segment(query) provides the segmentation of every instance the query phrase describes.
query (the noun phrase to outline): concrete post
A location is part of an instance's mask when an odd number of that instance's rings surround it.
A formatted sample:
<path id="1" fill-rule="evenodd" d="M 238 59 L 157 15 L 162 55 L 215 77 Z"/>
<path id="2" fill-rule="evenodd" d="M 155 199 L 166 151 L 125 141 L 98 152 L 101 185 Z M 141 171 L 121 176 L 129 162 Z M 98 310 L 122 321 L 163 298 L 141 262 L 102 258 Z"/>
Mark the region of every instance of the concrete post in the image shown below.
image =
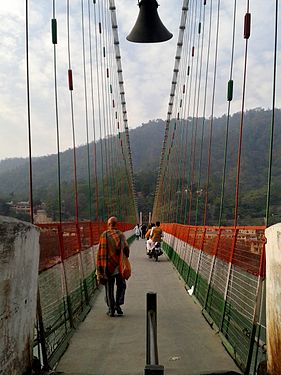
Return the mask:
<path id="1" fill-rule="evenodd" d="M 280 279 L 281 271 L 281 222 L 266 229 L 265 234 L 267 240 L 266 247 L 266 315 L 267 337 L 267 373 L 271 375 L 276 375 L 281 374 L 281 297 L 281 277 Z"/>
<path id="2" fill-rule="evenodd" d="M 38 282 L 39 248 L 39 229 L 32 225 L 15 219 L 0 216 L 0 338 L 0 375 L 8 374 L 20 375 L 31 368 L 33 343 L 33 334 L 36 315 L 37 290 Z"/>

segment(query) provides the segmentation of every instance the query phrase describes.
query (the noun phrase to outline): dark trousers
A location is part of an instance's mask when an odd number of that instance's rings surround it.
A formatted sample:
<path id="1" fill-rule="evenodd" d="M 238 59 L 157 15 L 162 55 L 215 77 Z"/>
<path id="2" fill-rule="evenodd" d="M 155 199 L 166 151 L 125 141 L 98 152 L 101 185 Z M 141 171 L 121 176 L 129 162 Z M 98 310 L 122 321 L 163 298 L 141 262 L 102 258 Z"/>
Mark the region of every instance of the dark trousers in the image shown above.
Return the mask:
<path id="1" fill-rule="evenodd" d="M 125 293 L 126 287 L 126 281 L 122 278 L 120 274 L 116 274 L 118 275 L 111 276 L 109 277 L 107 282 L 105 286 L 106 298 L 106 302 L 110 310 L 113 312 L 115 309 L 117 307 L 124 304 Z M 115 282 L 116 284 L 116 294 L 114 293 L 115 289 Z"/>

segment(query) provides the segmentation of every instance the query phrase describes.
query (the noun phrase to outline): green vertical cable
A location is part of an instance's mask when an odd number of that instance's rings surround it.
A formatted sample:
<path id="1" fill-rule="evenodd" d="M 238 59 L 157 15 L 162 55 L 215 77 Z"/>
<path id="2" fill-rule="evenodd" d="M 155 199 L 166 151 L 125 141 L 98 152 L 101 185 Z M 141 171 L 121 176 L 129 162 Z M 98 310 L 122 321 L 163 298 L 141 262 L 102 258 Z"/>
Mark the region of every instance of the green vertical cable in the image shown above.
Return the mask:
<path id="1" fill-rule="evenodd" d="M 222 217 L 224 205 L 225 186 L 226 172 L 227 157 L 228 143 L 229 122 L 230 116 L 230 110 L 231 102 L 233 98 L 233 82 L 232 78 L 233 72 L 234 50 L 235 42 L 236 15 L 236 0 L 234 1 L 233 20 L 232 43 L 231 61 L 230 68 L 230 77 L 228 83 L 227 91 L 228 109 L 225 137 L 224 158 L 224 162 L 222 180 L 221 185 L 220 208 L 218 224 L 220 227 L 222 222 Z"/>
<path id="2" fill-rule="evenodd" d="M 194 58 L 195 44 L 197 20 L 197 9 L 198 1 L 196 4 L 194 14 L 194 21 L 192 27 L 192 39 L 190 52 L 190 56 L 191 62 L 189 66 L 188 73 L 190 82 L 189 85 L 189 96 L 188 101 L 187 118 L 191 117 L 191 100 L 193 96 L 195 99 L 195 86 L 193 89 L 194 71 Z M 187 195 L 188 199 L 188 213 L 186 204 L 186 211 L 185 216 L 187 216 L 187 223 L 190 224 L 190 215 L 192 204 L 192 200 L 193 196 L 192 192 L 193 172 L 193 161 L 195 150 L 196 134 L 196 130 L 194 120 L 194 116 L 192 116 L 191 125 L 191 132 L 192 130 L 191 139 L 190 149 L 189 164 L 189 176 L 188 181 L 189 187 L 189 191 Z M 197 57 L 198 55 L 198 51 L 196 51 Z M 194 93 L 191 92 L 194 90 Z"/>
<path id="3" fill-rule="evenodd" d="M 268 167 L 268 173 L 267 192 L 265 220 L 265 225 L 268 226 L 269 224 L 270 201 L 271 186 L 272 170 L 273 143 L 274 136 L 275 116 L 275 109 L 276 87 L 277 62 L 278 30 L 278 0 L 276 0 L 275 17 L 275 28 L 274 51 L 274 55 L 273 74 L 273 78 L 272 101 L 272 116 L 270 134 L 269 158 Z"/>
<path id="4" fill-rule="evenodd" d="M 83 67 L 84 89 L 85 111 L 85 126 L 86 130 L 87 158 L 88 181 L 88 193 L 89 215 L 89 220 L 92 221 L 92 189 L 91 182 L 90 159 L 90 155 L 89 136 L 89 132 L 88 109 L 88 104 L 87 87 L 86 66 L 85 43 L 84 17 L 84 6 L 83 1 L 85 0 L 81 0 L 81 17 L 82 39 L 82 47 L 83 63 Z"/>
<path id="5" fill-rule="evenodd" d="M 208 84 L 209 64 L 210 62 L 210 50 L 212 31 L 212 8 L 213 10 L 212 3 L 213 5 L 212 0 L 211 0 L 210 5 L 210 9 L 209 26 L 208 33 L 209 39 L 208 37 L 207 56 L 206 66 L 205 79 L 204 94 L 203 105 L 203 109 L 202 116 L 203 120 L 202 125 L 201 144 L 203 145 L 204 137 L 205 130 L 206 112 Z M 199 177 L 199 182 L 201 185 L 201 171 L 203 152 L 203 146 L 201 148 L 200 158 Z M 198 223 L 199 209 L 199 200 L 200 196 L 198 194 L 196 205 L 197 205 L 196 212 L 196 216 L 195 221 L 197 225 Z M 205 189 L 203 192 L 203 196 L 206 194 Z"/>
<path id="6" fill-rule="evenodd" d="M 100 50 L 101 72 L 101 90 L 103 121 L 103 125 L 104 137 L 103 142 L 104 146 L 104 150 L 102 163 L 104 164 L 104 172 L 105 170 L 104 179 L 104 211 L 107 217 L 109 216 L 109 207 L 108 174 L 108 157 L 106 132 L 107 130 L 107 122 L 106 99 L 105 89 L 106 83 L 106 53 L 108 53 L 107 48 L 108 47 L 105 43 L 105 35 L 107 32 L 106 28 L 105 21 L 103 6 L 103 2 L 101 2 L 99 8 L 99 14 L 100 20 L 102 27 L 102 31 L 100 34 Z"/>
<path id="7" fill-rule="evenodd" d="M 109 213 L 111 216 L 111 212 L 114 212 L 113 197 L 112 191 L 113 191 L 112 161 L 112 148 L 111 125 L 111 115 L 112 109 L 111 111 L 112 106 L 110 100 L 109 85 L 110 79 L 113 73 L 110 67 L 111 46 L 110 42 L 109 35 L 111 35 L 111 28 L 109 28 L 108 19 L 107 15 L 109 15 L 109 11 L 104 7 L 104 23 L 106 32 L 104 34 L 104 43 L 108 51 L 105 58 L 105 66 L 104 64 L 105 71 L 105 75 L 104 80 L 105 84 L 104 88 L 105 100 L 105 110 L 107 118 L 106 123 L 106 129 L 108 138 L 107 139 L 107 149 L 106 153 L 107 163 L 107 171 L 108 179 L 107 177 L 108 185 L 108 205 L 110 210 Z"/>
<path id="8" fill-rule="evenodd" d="M 201 126 L 202 126 L 200 142 L 199 147 L 199 161 L 197 175 L 197 191 L 196 195 L 195 214 L 195 219 L 194 224 L 197 225 L 198 223 L 199 204 L 199 200 L 201 197 L 201 177 L 202 161 L 203 151 L 204 129 L 204 121 L 203 121 Z M 196 117 L 198 122 L 199 110 L 199 103 L 201 87 L 202 71 L 203 54 L 204 48 L 205 25 L 206 9 L 205 5 L 204 3 L 203 14 L 203 19 L 200 23 L 200 24 L 198 32 L 201 36 L 202 34 L 201 41 L 201 48 L 199 44 L 198 45 L 198 52 L 200 48 L 200 60 L 199 79 L 198 90 L 197 106 Z"/>
<path id="9" fill-rule="evenodd" d="M 99 221 L 99 193 L 98 189 L 99 183 L 98 185 L 97 168 L 97 161 L 96 138 L 96 128 L 95 113 L 94 90 L 93 66 L 93 62 L 92 41 L 92 30 L 91 25 L 92 21 L 91 12 L 90 0 L 88 0 L 88 28 L 89 44 L 90 66 L 90 74 L 91 96 L 92 117 L 93 137 L 93 156 L 94 160 L 93 161 L 94 172 L 95 200 L 95 208 L 96 212 L 95 217 L 95 221 Z"/>
<path id="10" fill-rule="evenodd" d="M 196 146 L 197 142 L 198 120 L 198 112 L 200 88 L 201 72 L 201 66 L 199 62 L 201 62 L 200 57 L 200 45 L 201 25 L 202 7 L 202 3 L 201 3 L 199 15 L 199 26 L 198 35 L 197 50 L 196 48 L 197 54 L 196 68 L 195 77 L 194 95 L 193 112 L 193 124 L 195 120 L 194 138 L 193 151 L 192 159 L 191 178 L 191 182 L 190 187 L 192 190 L 195 181 L 196 163 Z M 191 197 L 188 218 L 189 216 L 189 222 L 191 225 L 192 213 L 193 193 L 191 190 Z M 194 222 L 196 219 L 196 210 L 195 212 Z M 196 100 L 198 96 L 197 104 L 196 108 Z M 199 74 L 197 73 L 199 68 Z M 197 191 L 196 194 L 197 196 Z M 196 110 L 197 107 L 197 111 Z"/>
<path id="11" fill-rule="evenodd" d="M 98 185 L 98 193 L 99 197 L 101 196 L 102 200 L 100 198 L 99 201 L 102 205 L 99 205 L 100 211 L 98 214 L 99 217 L 101 214 L 101 220 L 102 222 L 105 218 L 104 207 L 104 180 L 103 157 L 103 148 L 102 133 L 101 124 L 102 120 L 101 117 L 101 110 L 100 87 L 100 80 L 99 57 L 99 46 L 97 32 L 97 26 L 99 26 L 98 29 L 99 29 L 99 33 L 101 33 L 101 23 L 97 22 L 97 18 L 96 3 L 94 3 L 94 20 L 95 28 L 94 26 L 95 42 L 95 51 L 96 65 L 97 87 L 98 112 L 99 118 L 99 122 L 100 140 L 99 142 L 100 150 L 99 154 L 100 156 L 101 175 L 100 180 L 100 189 Z M 101 194 L 100 194 L 99 190 L 101 190 Z M 100 47 L 101 49 L 101 44 Z"/>
<path id="12" fill-rule="evenodd" d="M 191 97 L 191 92 L 193 76 L 192 71 L 194 70 L 190 67 L 193 67 L 193 53 L 192 53 L 194 42 L 196 26 L 196 20 L 197 11 L 196 2 L 193 2 L 190 18 L 192 21 L 189 25 L 190 30 L 189 35 L 189 43 L 187 47 L 189 51 L 189 56 L 187 70 L 187 79 L 186 83 L 187 89 L 188 94 L 186 94 L 185 113 L 186 111 L 185 118 L 187 119 L 189 118 Z M 183 223 L 186 224 L 188 216 L 187 214 L 189 210 L 190 202 L 189 200 L 190 196 L 191 167 L 192 143 L 194 133 L 193 132 L 193 123 L 187 120 L 187 127 L 186 144 L 187 144 L 185 152 L 186 152 L 185 159 L 185 164 L 189 165 L 186 171 L 186 184 L 184 196 L 185 200 L 184 205 L 184 218 Z M 188 147 L 188 135 L 190 132 L 190 127 L 192 126 L 191 132 L 190 143 L 190 150 Z M 187 95 L 189 96 L 187 100 Z"/>
<path id="13" fill-rule="evenodd" d="M 55 1 L 53 1 L 53 9 L 52 30 L 52 37 L 54 62 L 53 66 L 54 72 L 54 84 L 55 106 L 56 129 L 57 154 L 57 167 L 58 189 L 58 198 L 59 218 L 59 222 L 62 223 L 62 210 L 61 187 L 61 174 L 60 151 L 60 142 L 59 121 L 58 100 L 57 77 L 57 58 L 56 54 L 57 36 L 57 21 L 55 17 Z"/>
<path id="14" fill-rule="evenodd" d="M 185 119 L 183 123 L 185 136 L 185 145 L 183 149 L 183 174 L 182 183 L 181 206 L 181 222 L 184 223 L 186 222 L 186 209 L 185 211 L 186 203 L 187 172 L 188 173 L 186 166 L 187 165 L 188 143 L 189 130 L 187 115 L 187 99 L 188 97 L 187 92 L 187 88 L 189 81 L 190 52 L 189 54 L 190 49 L 192 34 L 191 32 L 185 32 L 184 36 L 185 40 L 184 45 L 186 45 L 185 52 L 186 50 L 185 56 L 185 60 L 184 65 L 186 68 L 184 72 L 184 78 L 182 91 L 184 96 L 183 105 L 183 118 Z M 192 5 L 191 12 L 188 13 L 189 15 L 186 29 L 190 29 L 192 27 L 191 20 L 193 17 L 193 7 Z"/>

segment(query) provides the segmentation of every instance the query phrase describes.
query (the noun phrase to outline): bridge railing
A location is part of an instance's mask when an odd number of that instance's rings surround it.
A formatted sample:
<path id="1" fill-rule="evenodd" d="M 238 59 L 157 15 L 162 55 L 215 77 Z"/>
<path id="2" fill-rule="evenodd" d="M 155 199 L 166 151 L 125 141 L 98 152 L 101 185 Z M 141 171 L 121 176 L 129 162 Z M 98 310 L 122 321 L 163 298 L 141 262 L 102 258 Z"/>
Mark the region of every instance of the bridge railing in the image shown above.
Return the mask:
<path id="1" fill-rule="evenodd" d="M 35 355 L 40 357 L 42 354 L 42 340 L 44 340 L 44 347 L 46 347 L 46 356 L 48 364 L 44 363 L 45 367 L 52 366 L 55 364 L 63 352 L 75 328 L 88 312 L 90 308 L 90 300 L 97 288 L 95 259 L 100 234 L 106 229 L 106 223 L 88 222 L 82 222 L 78 223 L 59 223 L 41 224 L 40 243 L 39 288 L 42 325 L 40 335 L 38 330 L 38 334 L 35 340 Z M 132 229 L 132 225 L 124 223 L 119 223 L 118 228 L 124 232 Z"/>
<path id="2" fill-rule="evenodd" d="M 201 305 L 203 314 L 209 322 L 220 334 L 224 344 L 239 366 L 247 374 L 255 374 L 258 365 L 265 357 L 266 353 L 265 300 L 263 290 L 265 271 L 264 251 L 265 245 L 265 227 L 200 227 L 177 224 L 164 224 L 160 226 L 165 230 L 164 249 L 174 264 L 187 286 L 189 294 L 193 294 Z"/>
<path id="3" fill-rule="evenodd" d="M 146 316 L 146 365 L 144 371 L 144 375 L 164 375 L 164 367 L 159 364 L 158 354 L 157 335 L 157 297 L 156 293 L 150 292 L 145 296 L 147 297 Z"/>

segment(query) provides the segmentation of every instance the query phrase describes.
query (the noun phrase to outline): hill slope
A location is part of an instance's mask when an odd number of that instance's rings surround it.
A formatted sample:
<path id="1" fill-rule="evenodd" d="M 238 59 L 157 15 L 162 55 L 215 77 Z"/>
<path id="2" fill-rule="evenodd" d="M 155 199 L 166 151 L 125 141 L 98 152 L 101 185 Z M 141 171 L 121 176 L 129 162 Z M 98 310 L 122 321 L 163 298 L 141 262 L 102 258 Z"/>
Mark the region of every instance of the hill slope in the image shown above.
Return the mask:
<path id="1" fill-rule="evenodd" d="M 256 109 L 245 112 L 243 135 L 240 184 L 242 197 L 253 204 L 247 211 L 253 216 L 263 216 L 268 169 L 268 154 L 270 127 L 272 114 L 270 110 Z M 139 209 L 146 214 L 152 209 L 153 199 L 164 135 L 165 124 L 164 120 L 155 120 L 130 131 L 130 138 L 134 170 L 139 202 Z M 7 200 L 12 196 L 18 199 L 27 199 L 29 178 L 28 167 L 28 160 L 20 158 L 0 160 L 0 198 Z M 33 180 L 35 195 L 42 200 L 46 200 L 45 195 L 57 185 L 57 155 L 38 157 L 33 159 Z M 226 120 L 226 115 L 214 120 L 213 131 L 211 169 L 211 182 L 213 193 L 210 198 L 215 200 L 218 194 L 223 167 Z M 236 174 L 237 153 L 240 127 L 240 113 L 231 116 L 229 124 L 229 140 L 227 159 L 227 195 L 233 196 Z M 281 139 L 281 111 L 276 109 L 275 122 L 274 153 L 273 158 L 272 202 L 278 215 L 281 211 L 281 203 L 279 193 L 279 181 L 281 181 L 281 154 L 279 146 Z M 190 147 L 191 136 L 186 129 L 197 123 L 198 127 L 196 144 L 199 146 L 203 121 L 190 118 L 188 123 L 183 121 L 177 125 L 176 142 L 179 148 Z M 73 154 L 71 149 L 61 153 L 62 184 L 71 186 L 73 178 Z M 78 180 L 80 184 L 85 184 L 87 180 L 87 151 L 86 146 L 77 147 L 77 160 Z M 209 139 L 209 123 L 206 119 L 203 143 L 204 149 L 202 163 L 202 180 L 206 179 Z M 97 142 L 97 152 L 98 176 L 100 173 L 100 152 L 101 142 Z M 196 155 L 196 166 L 198 169 L 199 159 L 199 151 Z"/>

